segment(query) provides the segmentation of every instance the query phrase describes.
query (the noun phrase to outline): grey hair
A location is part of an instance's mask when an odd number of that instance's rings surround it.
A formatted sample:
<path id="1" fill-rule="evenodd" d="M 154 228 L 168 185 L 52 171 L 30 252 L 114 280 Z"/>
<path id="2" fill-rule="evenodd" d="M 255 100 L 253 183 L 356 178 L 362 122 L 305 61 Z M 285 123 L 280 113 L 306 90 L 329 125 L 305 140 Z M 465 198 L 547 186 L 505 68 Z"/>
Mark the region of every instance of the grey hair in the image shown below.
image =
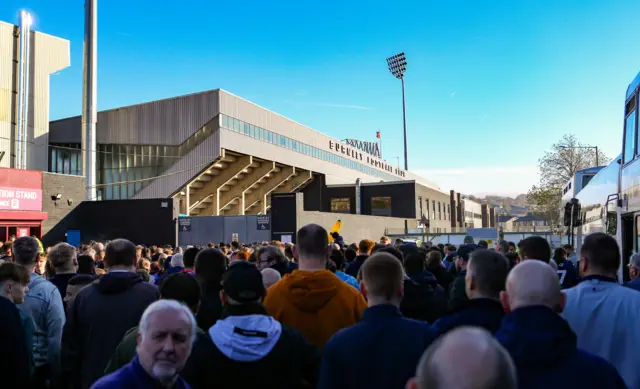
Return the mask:
<path id="1" fill-rule="evenodd" d="M 632 255 L 630 259 L 630 265 L 640 271 L 640 253 L 636 253 Z"/>
<path id="2" fill-rule="evenodd" d="M 184 265 L 183 254 L 178 253 L 173 255 L 170 263 L 172 267 L 184 267 Z"/>
<path id="3" fill-rule="evenodd" d="M 148 330 L 150 316 L 154 313 L 167 310 L 180 312 L 185 314 L 189 319 L 191 326 L 191 333 L 190 346 L 192 346 L 195 341 L 197 333 L 197 323 L 195 317 L 190 308 L 186 306 L 186 305 L 175 300 L 161 299 L 149 305 L 143 314 L 140 320 L 138 332 L 144 338 Z"/>
<path id="4" fill-rule="evenodd" d="M 13 243 L 12 249 L 13 257 L 15 262 L 28 268 L 36 264 L 38 255 L 40 251 L 40 248 L 37 241 L 32 237 L 27 236 L 16 239 Z"/>

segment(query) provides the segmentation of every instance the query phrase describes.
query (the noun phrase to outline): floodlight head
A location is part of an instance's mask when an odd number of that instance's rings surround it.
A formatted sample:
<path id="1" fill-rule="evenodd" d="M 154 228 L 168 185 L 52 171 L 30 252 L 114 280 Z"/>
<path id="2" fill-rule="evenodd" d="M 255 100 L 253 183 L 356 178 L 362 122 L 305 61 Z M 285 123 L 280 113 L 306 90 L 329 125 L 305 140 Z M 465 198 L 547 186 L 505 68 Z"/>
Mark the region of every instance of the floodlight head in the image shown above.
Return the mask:
<path id="1" fill-rule="evenodd" d="M 402 79 L 406 70 L 406 64 L 407 66 L 406 58 L 404 52 L 395 55 L 388 58 L 387 57 L 387 61 L 390 72 L 398 79 Z"/>

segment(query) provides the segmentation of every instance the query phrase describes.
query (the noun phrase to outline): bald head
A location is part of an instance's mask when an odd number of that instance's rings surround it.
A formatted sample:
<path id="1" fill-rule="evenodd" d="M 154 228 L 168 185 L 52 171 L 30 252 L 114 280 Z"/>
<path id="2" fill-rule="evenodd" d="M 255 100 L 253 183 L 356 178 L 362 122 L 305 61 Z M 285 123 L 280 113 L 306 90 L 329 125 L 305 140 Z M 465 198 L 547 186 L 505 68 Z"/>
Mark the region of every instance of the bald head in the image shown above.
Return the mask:
<path id="1" fill-rule="evenodd" d="M 266 268 L 261 271 L 262 278 L 265 289 L 267 289 L 272 285 L 278 282 L 281 278 L 281 276 L 279 272 L 274 269 L 270 268 Z"/>
<path id="2" fill-rule="evenodd" d="M 562 301 L 562 296 L 558 275 L 550 265 L 541 261 L 524 261 L 513 268 L 507 279 L 506 290 L 506 294 L 503 298 L 503 304 L 507 305 L 512 310 L 523 307 L 530 306 L 544 306 L 555 309 Z"/>
<path id="3" fill-rule="evenodd" d="M 515 367 L 508 353 L 489 332 L 482 329 L 470 327 L 460 327 L 441 337 L 428 348 L 418 365 L 417 372 L 417 377 L 411 380 L 407 387 L 411 389 L 436 389 L 445 388 L 468 389 L 513 389 L 517 388 Z"/>

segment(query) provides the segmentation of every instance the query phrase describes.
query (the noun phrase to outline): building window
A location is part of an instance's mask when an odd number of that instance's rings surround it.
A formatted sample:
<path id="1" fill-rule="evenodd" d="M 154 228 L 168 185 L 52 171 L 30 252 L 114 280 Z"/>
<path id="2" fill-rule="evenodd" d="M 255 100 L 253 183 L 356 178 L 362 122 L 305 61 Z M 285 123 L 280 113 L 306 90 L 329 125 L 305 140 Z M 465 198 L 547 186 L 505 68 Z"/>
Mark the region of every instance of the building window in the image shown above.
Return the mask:
<path id="1" fill-rule="evenodd" d="M 429 221 L 431 219 L 430 216 L 429 199 L 426 199 L 425 203 L 426 207 L 426 217 Z"/>
<path id="2" fill-rule="evenodd" d="M 340 213 L 350 213 L 350 198 L 331 198 L 331 212 Z"/>
<path id="3" fill-rule="evenodd" d="M 436 201 L 434 200 L 432 200 L 433 215 L 434 221 L 436 218 Z"/>
<path id="4" fill-rule="evenodd" d="M 384 216 L 391 217 L 391 197 L 372 197 L 371 202 L 371 214 L 374 216 Z"/>
<path id="5" fill-rule="evenodd" d="M 438 216 L 439 220 L 442 220 L 441 203 L 439 202 L 438 202 Z"/>
<path id="6" fill-rule="evenodd" d="M 423 211 L 422 198 L 420 195 L 418 198 L 419 214 L 419 218 L 422 218 L 423 214 L 424 215 Z"/>
<path id="7" fill-rule="evenodd" d="M 451 221 L 449 220 L 451 220 L 450 209 L 450 204 L 447 204 L 447 220 Z"/>

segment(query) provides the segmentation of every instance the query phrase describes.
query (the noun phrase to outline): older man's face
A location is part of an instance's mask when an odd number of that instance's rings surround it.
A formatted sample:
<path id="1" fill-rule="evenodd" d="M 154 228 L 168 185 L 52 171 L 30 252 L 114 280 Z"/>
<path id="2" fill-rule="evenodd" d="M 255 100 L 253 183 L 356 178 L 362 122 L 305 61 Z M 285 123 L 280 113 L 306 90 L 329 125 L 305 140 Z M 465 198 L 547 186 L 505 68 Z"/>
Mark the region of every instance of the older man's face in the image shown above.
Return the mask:
<path id="1" fill-rule="evenodd" d="M 150 375 L 162 382 L 167 382 L 174 378 L 183 368 L 191 350 L 192 327 L 189 319 L 183 311 L 179 314 L 174 310 L 163 310 L 154 312 L 150 315 L 145 335 L 138 333 L 138 345 L 137 349 L 141 364 Z"/>

